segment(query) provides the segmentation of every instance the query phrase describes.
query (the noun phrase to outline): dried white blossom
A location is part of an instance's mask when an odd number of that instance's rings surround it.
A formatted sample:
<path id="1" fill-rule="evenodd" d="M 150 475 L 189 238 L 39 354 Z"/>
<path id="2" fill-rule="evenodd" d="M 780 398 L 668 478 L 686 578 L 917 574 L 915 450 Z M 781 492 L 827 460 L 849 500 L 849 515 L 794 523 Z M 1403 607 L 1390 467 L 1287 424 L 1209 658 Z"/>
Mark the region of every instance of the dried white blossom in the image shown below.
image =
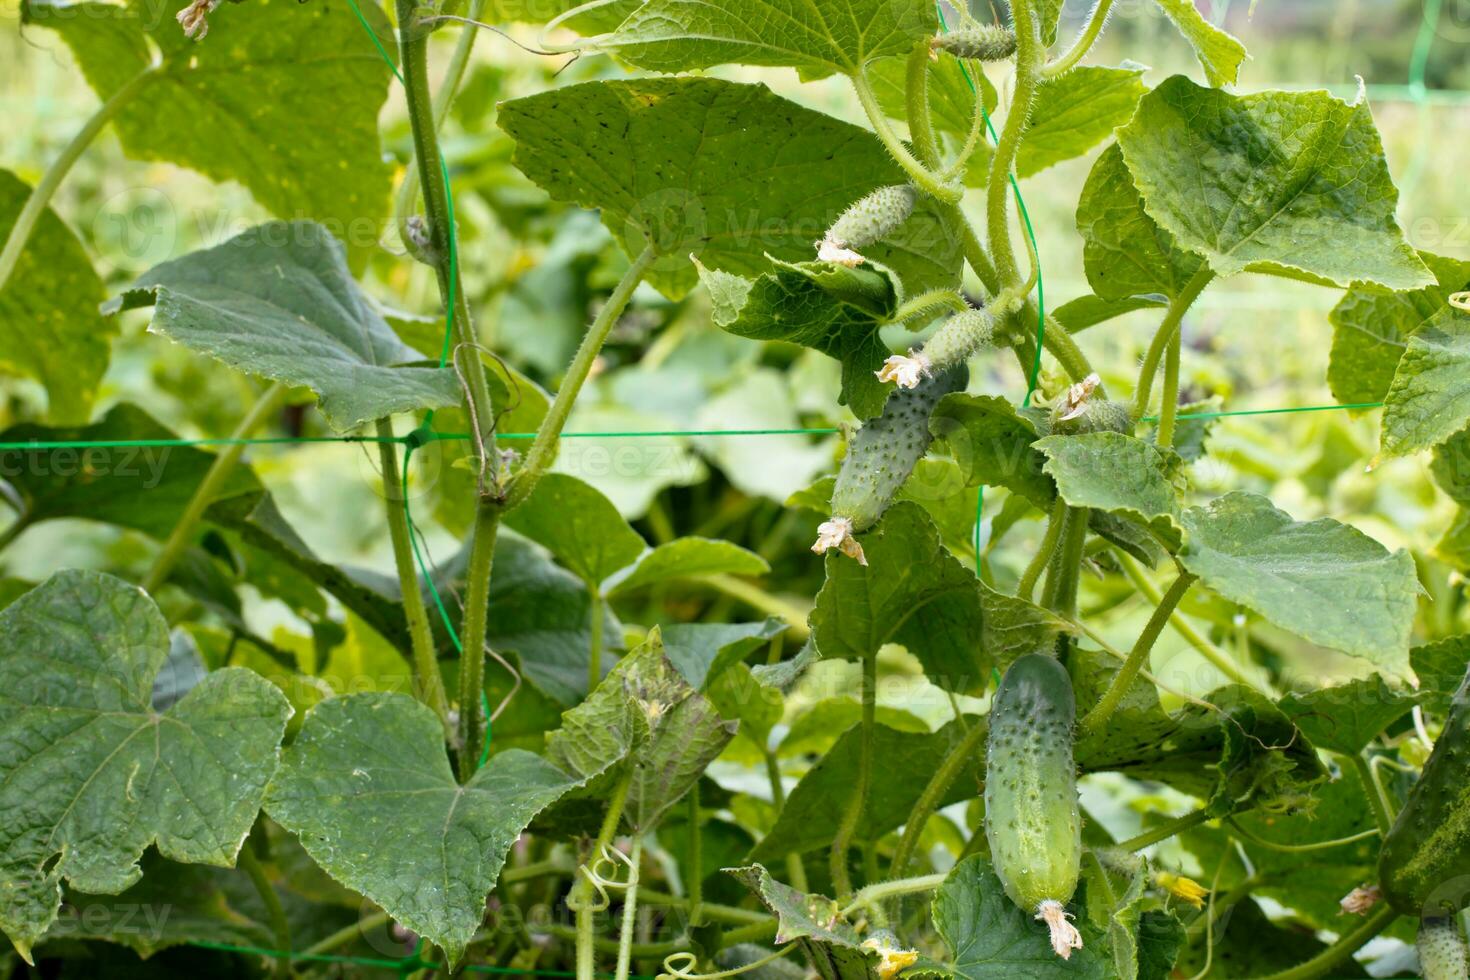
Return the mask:
<path id="1" fill-rule="evenodd" d="M 1340 908 L 1343 914 L 1364 915 L 1383 898 L 1377 885 L 1366 885 L 1355 888 L 1340 900 Z"/>
<path id="2" fill-rule="evenodd" d="M 186 36 L 195 41 L 201 40 L 208 34 L 208 27 L 207 16 L 217 8 L 221 0 L 195 0 L 179 11 L 176 17 Z"/>
<path id="3" fill-rule="evenodd" d="M 1088 400 L 1101 384 L 1101 378 L 1094 372 L 1070 387 L 1067 391 L 1059 408 L 1058 421 L 1067 421 L 1081 417 L 1086 412 Z"/>
<path id="4" fill-rule="evenodd" d="M 865 566 L 867 562 L 862 548 L 853 535 L 853 525 L 849 518 L 835 516 L 819 525 L 817 539 L 812 548 L 813 552 L 820 555 L 834 548 Z"/>
<path id="5" fill-rule="evenodd" d="M 1053 900 L 1046 900 L 1039 905 L 1034 919 L 1045 922 L 1049 928 L 1051 945 L 1055 953 L 1064 959 L 1069 959 L 1073 950 L 1084 948 L 1080 932 L 1069 921 L 1070 916 L 1060 902 Z"/>
<path id="6" fill-rule="evenodd" d="M 845 243 L 825 239 L 817 243 L 819 261 L 832 263 L 852 268 L 862 265 L 866 260 L 863 256 L 847 247 Z"/>
<path id="7" fill-rule="evenodd" d="M 929 360 L 922 352 L 911 350 L 908 355 L 892 355 L 886 359 L 883 366 L 875 375 L 882 382 L 895 382 L 900 388 L 911 389 L 916 387 L 924 377 L 929 376 L 931 364 Z"/>

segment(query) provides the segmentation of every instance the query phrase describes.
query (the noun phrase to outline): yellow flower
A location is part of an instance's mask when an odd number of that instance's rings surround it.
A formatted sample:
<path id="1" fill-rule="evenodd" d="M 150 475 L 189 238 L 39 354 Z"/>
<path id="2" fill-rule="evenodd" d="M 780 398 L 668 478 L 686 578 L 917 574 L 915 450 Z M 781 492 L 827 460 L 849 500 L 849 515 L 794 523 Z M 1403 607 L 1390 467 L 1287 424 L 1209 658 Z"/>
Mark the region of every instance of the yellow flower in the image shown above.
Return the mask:
<path id="1" fill-rule="evenodd" d="M 881 980 L 892 980 L 900 972 L 915 963 L 918 958 L 918 952 L 914 950 L 907 950 L 896 947 L 888 936 L 874 936 L 862 941 L 862 947 L 877 952 L 880 958 L 876 969 Z"/>
<path id="2" fill-rule="evenodd" d="M 1197 908 L 1202 908 L 1203 900 L 1209 895 L 1208 890 L 1198 883 L 1189 878 L 1167 872 L 1158 872 L 1155 876 L 1155 883 L 1174 897 Z"/>

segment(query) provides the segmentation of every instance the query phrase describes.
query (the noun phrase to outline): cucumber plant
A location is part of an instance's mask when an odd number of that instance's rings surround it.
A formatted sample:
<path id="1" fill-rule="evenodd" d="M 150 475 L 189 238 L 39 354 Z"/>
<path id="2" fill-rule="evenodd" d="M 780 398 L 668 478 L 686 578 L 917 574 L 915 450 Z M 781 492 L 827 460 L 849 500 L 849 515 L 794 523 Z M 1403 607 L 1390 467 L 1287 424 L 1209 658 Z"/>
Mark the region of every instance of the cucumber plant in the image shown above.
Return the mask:
<path id="1" fill-rule="evenodd" d="M 1250 88 L 1244 44 L 1184 0 L 1151 0 L 1200 64 L 1196 76 L 1147 71 L 1103 39 L 1114 1 L 1013 0 L 996 8 L 912 0 L 377 3 L 25 1 L 23 55 L 71 57 L 101 105 L 54 158 L 0 177 L 0 500 L 0 872 L 4 975 L 505 974 L 878 977 L 1324 977 L 1360 971 L 1364 949 L 1417 950 L 1423 977 L 1466 976 L 1461 914 L 1470 899 L 1470 631 L 1464 599 L 1470 500 L 1470 261 L 1411 248 L 1397 220 L 1398 194 L 1366 96 Z M 1337 294 L 1321 328 L 1335 408 L 1381 408 L 1377 450 L 1340 414 L 1237 423 L 1300 425 L 1266 450 L 1213 429 L 1246 366 L 1195 343 L 1200 299 L 1249 275 Z M 122 255 L 89 195 L 134 161 L 168 161 L 238 188 L 270 220 L 146 262 Z M 1368 526 L 1395 535 L 1396 551 L 1337 518 L 1380 480 L 1399 481 Z M 1025 195 L 1062 189 L 1086 165 L 1068 228 L 1026 211 Z M 796 100 L 726 69 L 764 71 L 824 87 Z M 367 493 L 331 455 L 371 447 Z M 1377 464 L 1428 452 L 1434 490 L 1410 467 Z M 845 114 L 810 108 L 850 91 Z M 1256 491 L 1281 484 L 1292 514 Z"/>

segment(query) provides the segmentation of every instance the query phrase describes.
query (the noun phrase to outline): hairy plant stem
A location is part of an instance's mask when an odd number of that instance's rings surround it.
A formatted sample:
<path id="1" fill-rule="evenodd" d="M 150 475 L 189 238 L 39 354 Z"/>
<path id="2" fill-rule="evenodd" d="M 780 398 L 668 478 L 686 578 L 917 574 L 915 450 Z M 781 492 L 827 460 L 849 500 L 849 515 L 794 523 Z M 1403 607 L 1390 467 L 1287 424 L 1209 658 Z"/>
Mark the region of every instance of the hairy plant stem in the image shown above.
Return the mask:
<path id="1" fill-rule="evenodd" d="M 386 418 L 377 422 L 380 462 L 383 480 L 387 522 L 411 645 L 412 662 L 416 676 L 418 697 L 434 711 L 444 727 L 447 740 L 452 736 L 447 698 L 438 664 L 437 652 L 428 613 L 414 559 L 408 512 L 406 508 L 406 490 L 400 469 L 397 443 L 389 441 L 394 435 L 391 424 Z"/>
<path id="2" fill-rule="evenodd" d="M 690 901 L 689 922 L 691 927 L 702 924 L 703 876 L 701 797 L 699 784 L 697 780 L 690 788 L 686 796 L 687 816 L 689 827 L 689 845 L 682 877 Z"/>
<path id="3" fill-rule="evenodd" d="M 890 867 L 890 874 L 904 874 L 916 850 L 919 839 L 928 820 L 938 808 L 941 801 L 967 764 L 973 762 L 985 739 L 989 727 L 978 719 L 971 719 L 968 730 L 952 749 L 930 779 L 910 814 L 906 817 L 904 831 L 896 848 Z"/>
<path id="4" fill-rule="evenodd" d="M 259 860 L 254 853 L 250 841 L 246 840 L 238 855 L 237 866 L 246 873 L 264 905 L 273 940 L 279 950 L 288 951 L 292 949 L 292 937 L 290 924 L 279 897 Z M 287 978 L 291 976 L 289 959 L 278 959 L 274 961 L 273 974 L 279 978 Z"/>
<path id="5" fill-rule="evenodd" d="M 1008 217 L 1009 213 L 1010 176 L 1028 123 L 1032 105 L 1039 82 L 1040 62 L 1043 53 L 1031 6 L 1027 3 L 1012 4 L 1012 15 L 1017 42 L 1015 77 L 1012 99 L 993 155 L 987 189 L 986 210 L 988 245 L 1002 284 L 1007 287 L 1019 285 L 1020 276 L 1010 236 Z"/>
<path id="6" fill-rule="evenodd" d="M 865 809 L 872 777 L 873 749 L 876 709 L 876 675 L 877 653 L 873 651 L 864 656 L 862 664 L 862 717 L 860 731 L 859 772 L 832 843 L 830 854 L 830 870 L 837 901 L 841 903 L 846 902 L 852 894 L 851 880 L 848 869 L 848 853 Z"/>
<path id="7" fill-rule="evenodd" d="M 210 505 L 221 491 L 243 456 L 245 446 L 239 442 L 222 447 L 215 457 L 154 560 L 142 583 L 143 590 L 154 595 L 165 582 L 176 564 L 193 541 L 195 528 Z M 232 439 L 246 439 L 281 408 L 287 393 L 286 386 L 275 382 L 261 394 L 230 435 Z"/>
<path id="8" fill-rule="evenodd" d="M 478 767 L 483 752 L 489 720 L 481 708 L 487 643 L 489 594 L 495 547 L 501 515 L 501 506 L 483 497 L 477 510 L 467 567 L 468 575 L 464 596 L 459 679 L 459 772 L 462 783 L 468 781 Z"/>
<path id="9" fill-rule="evenodd" d="M 1363 791 L 1369 800 L 1379 832 L 1386 837 L 1392 828 L 1394 818 L 1386 793 L 1371 766 L 1362 753 L 1350 753 L 1343 756 L 1349 760 L 1363 785 Z"/>
<path id="10" fill-rule="evenodd" d="M 588 867 L 597 863 L 604 848 L 610 846 L 616 835 L 632 781 L 631 771 L 620 779 L 613 792 L 598 835 L 592 845 L 567 898 L 567 905 L 575 914 L 576 936 L 576 966 L 577 980 L 593 980 L 595 972 L 594 945 L 594 923 L 593 894 L 595 890 Z"/>
<path id="11" fill-rule="evenodd" d="M 779 760 L 776 752 L 767 747 L 764 752 L 767 774 L 771 789 L 776 818 L 784 808 L 786 798 L 779 765 Z M 805 867 L 800 852 L 791 852 L 786 855 L 786 860 L 789 882 L 792 887 L 802 892 L 807 892 L 809 888 Z"/>
<path id="12" fill-rule="evenodd" d="M 1119 843 L 1117 849 L 1128 852 L 1135 852 L 1173 837 L 1185 830 L 1211 819 L 1213 815 L 1207 808 L 1202 808 L 1166 822 L 1151 830 Z"/>
<path id="13" fill-rule="evenodd" d="M 1113 0 L 1096 0 L 1087 22 L 1069 49 L 1043 69 L 1042 76 L 1047 79 L 1056 78 L 1068 72 L 1082 60 L 1095 44 L 1103 30 L 1112 8 Z"/>
<path id="14" fill-rule="evenodd" d="M 1384 902 L 1366 917 L 1356 928 L 1340 937 L 1335 943 L 1311 959 L 1294 967 L 1265 977 L 1260 980 L 1313 980 L 1331 975 L 1359 949 L 1393 923 L 1400 914 Z"/>
<path id="15" fill-rule="evenodd" d="M 435 94 L 433 102 L 433 117 L 436 130 L 444 125 L 466 71 L 479 30 L 465 26 L 457 37 L 455 47 L 447 64 L 439 90 Z M 404 174 L 396 195 L 395 214 L 401 241 L 416 259 L 432 265 L 431 259 L 420 250 L 408 228 L 408 222 L 419 199 L 418 176 L 418 164 L 416 159 L 410 159 L 406 165 Z M 471 0 L 465 15 L 472 20 L 478 20 L 483 14 L 486 0 Z"/>
<path id="16" fill-rule="evenodd" d="M 387 912 L 377 912 L 362 918 L 314 943 L 301 952 L 301 958 L 320 956 L 331 953 L 342 946 L 360 939 L 369 932 L 389 924 L 393 920 Z"/>
<path id="17" fill-rule="evenodd" d="M 604 643 L 605 609 L 606 602 L 599 589 L 593 585 L 588 585 L 591 621 L 589 625 L 590 641 L 587 690 L 590 694 L 602 680 L 602 656 Z"/>
<path id="18" fill-rule="evenodd" d="M 888 899 L 935 889 L 942 886 L 948 875 L 943 873 L 915 877 L 898 879 L 868 885 L 855 894 L 842 910 L 843 915 L 861 908 L 871 908 Z"/>
<path id="19" fill-rule="evenodd" d="M 459 281 L 451 206 L 443 168 L 428 77 L 427 43 L 430 31 L 416 20 L 416 0 L 395 0 L 400 62 L 427 225 L 428 255 L 435 268 L 443 301 L 452 313 L 456 347 L 466 347 L 471 355 L 464 359 L 462 374 L 470 416 L 475 422 L 476 451 L 482 476 L 467 571 L 461 637 L 459 771 L 462 780 L 469 778 L 477 764 L 487 722 L 478 706 L 483 685 L 488 599 L 495 542 L 503 505 L 499 457 L 495 444 L 493 404 L 466 293 Z"/>
<path id="20" fill-rule="evenodd" d="M 958 313 L 968 311 L 970 307 L 961 294 L 951 289 L 935 289 L 906 300 L 899 306 L 890 319 L 894 323 L 900 323 L 925 315 L 931 315 L 945 309 Z"/>
<path id="21" fill-rule="evenodd" d="M 914 152 L 921 164 L 931 171 L 937 171 L 940 166 L 938 144 L 932 122 L 928 85 L 928 73 L 932 52 L 927 38 L 915 44 L 908 57 L 906 75 L 906 114 Z"/>
<path id="22" fill-rule="evenodd" d="M 651 246 L 636 256 L 597 315 L 578 348 L 553 401 L 521 466 L 512 479 L 507 496 L 507 506 L 513 508 L 528 497 L 556 456 L 562 431 L 573 406 L 611 330 L 623 312 L 656 256 Z"/>
<path id="23" fill-rule="evenodd" d="M 1144 357 L 1135 391 L 1133 414 L 1135 421 L 1147 415 L 1152 393 L 1153 381 L 1166 350 L 1179 330 L 1185 314 L 1213 279 L 1215 274 L 1204 266 L 1171 301 L 1164 317 Z"/>
<path id="24" fill-rule="evenodd" d="M 1233 682 L 1259 690 L 1260 686 L 1252 682 L 1239 668 L 1224 651 L 1212 643 L 1191 624 L 1185 615 L 1176 609 L 1170 619 L 1170 626 L 1208 661 Z M 1154 605 L 1161 603 L 1163 594 L 1149 578 L 1146 572 L 1133 557 L 1120 549 L 1113 548 L 1115 556 L 1127 579 Z"/>
<path id="25" fill-rule="evenodd" d="M 45 171 L 18 214 L 0 253 L 0 289 L 4 288 L 15 269 L 30 237 L 64 178 L 100 132 L 123 108 L 135 99 L 151 80 L 159 75 L 161 66 L 153 65 L 134 76 L 115 91 L 82 126 Z"/>
<path id="26" fill-rule="evenodd" d="M 1085 508 L 1069 508 L 1065 517 L 1059 543 L 1052 559 L 1043 596 L 1042 605 L 1067 617 L 1072 617 L 1075 613 L 1083 550 L 1088 530 L 1090 512 Z"/>
<path id="27" fill-rule="evenodd" d="M 1103 731 L 1131 685 L 1144 667 L 1155 643 L 1177 606 L 1197 578 L 1189 573 L 1182 573 L 1159 602 L 1134 645 L 1126 661 L 1114 676 L 1099 702 L 1081 721 L 1081 732 L 1086 735 L 1097 735 Z"/>
<path id="28" fill-rule="evenodd" d="M 642 835 L 634 835 L 629 857 L 629 876 L 621 912 L 621 928 L 614 980 L 628 980 L 629 975 L 636 920 L 638 888 L 639 884 L 639 866 L 642 855 Z M 698 834 L 697 828 L 692 828 L 695 838 Z"/>
<path id="29" fill-rule="evenodd" d="M 1247 830 L 1232 816 L 1225 820 L 1231 829 L 1232 835 L 1254 845 L 1270 850 L 1286 853 L 1305 853 L 1330 849 L 1355 843 L 1371 838 L 1380 837 L 1381 831 L 1376 828 L 1367 830 L 1347 837 L 1296 845 L 1286 844 L 1272 841 L 1262 838 Z"/>
<path id="30" fill-rule="evenodd" d="M 945 181 L 922 163 L 903 143 L 894 131 L 875 94 L 864 70 L 860 69 L 850 76 L 854 90 L 877 136 L 893 158 L 920 190 L 942 202 L 956 204 L 963 196 L 963 189 Z"/>
<path id="31" fill-rule="evenodd" d="M 1164 381 L 1162 391 L 1162 403 L 1156 431 L 1156 444 L 1163 448 L 1172 448 L 1179 409 L 1180 376 L 1182 347 L 1182 331 L 1175 329 L 1167 347 L 1164 365 Z"/>
<path id="32" fill-rule="evenodd" d="M 1054 504 L 1043 539 L 1034 555 L 1023 572 L 1018 583 L 1016 596 L 1029 600 L 1032 596 L 1036 585 L 1055 553 L 1066 518 L 1067 508 L 1066 502 L 1059 497 Z"/>

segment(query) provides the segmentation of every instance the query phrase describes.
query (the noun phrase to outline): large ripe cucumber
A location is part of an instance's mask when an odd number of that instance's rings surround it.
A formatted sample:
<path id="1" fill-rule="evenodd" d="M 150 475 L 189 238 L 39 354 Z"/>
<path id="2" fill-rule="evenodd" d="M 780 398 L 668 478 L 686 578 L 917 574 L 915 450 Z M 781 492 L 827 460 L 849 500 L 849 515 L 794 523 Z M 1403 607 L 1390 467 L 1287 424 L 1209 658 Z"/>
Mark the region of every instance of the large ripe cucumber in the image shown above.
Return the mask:
<path id="1" fill-rule="evenodd" d="M 854 532 L 865 531 L 878 521 L 928 449 L 932 440 L 928 421 L 940 399 L 950 393 L 964 390 L 968 382 L 968 368 L 962 363 L 923 380 L 914 389 L 897 389 L 890 395 L 881 414 L 868 422 L 853 436 L 834 487 L 831 516 L 849 521 Z"/>
<path id="2" fill-rule="evenodd" d="M 1379 859 L 1380 889 L 1391 905 L 1401 913 L 1418 916 L 1440 916 L 1451 914 L 1470 904 L 1470 670 L 1452 699 L 1450 712 L 1430 757 L 1381 847 Z"/>
<path id="3" fill-rule="evenodd" d="M 1065 908 L 1078 886 L 1082 848 L 1073 746 L 1075 703 L 1070 677 L 1060 663 L 1045 654 L 1029 654 L 1015 661 L 1002 678 L 990 711 L 987 756 L 985 829 L 994 867 L 1009 897 L 1025 911 L 1049 923 L 1055 950 L 1065 958 L 1082 940 L 1066 920 Z"/>

